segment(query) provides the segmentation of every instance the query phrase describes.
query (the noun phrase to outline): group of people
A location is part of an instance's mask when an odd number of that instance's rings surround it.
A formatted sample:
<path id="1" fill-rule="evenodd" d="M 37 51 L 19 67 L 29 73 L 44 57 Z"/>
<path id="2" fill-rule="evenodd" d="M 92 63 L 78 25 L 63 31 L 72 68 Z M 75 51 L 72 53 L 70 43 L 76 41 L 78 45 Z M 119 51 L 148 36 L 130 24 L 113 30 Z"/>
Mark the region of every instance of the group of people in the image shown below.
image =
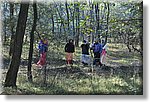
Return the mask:
<path id="1" fill-rule="evenodd" d="M 81 60 L 81 61 L 83 65 L 87 65 L 91 64 L 92 60 L 91 56 L 92 57 L 93 57 L 92 50 L 94 54 L 93 66 L 94 65 L 101 65 L 99 66 L 105 65 L 106 61 L 106 44 L 104 44 L 104 40 L 101 41 L 103 42 L 99 42 L 99 40 L 95 40 L 95 41 L 90 47 L 90 43 L 85 40 L 84 40 L 81 46 L 82 51 Z M 72 66 L 73 62 L 73 54 L 75 51 L 75 47 L 73 43 L 73 41 L 71 38 L 67 44 L 66 44 L 65 48 L 66 56 L 66 60 L 67 64 L 71 64 Z M 89 53 L 90 51 L 91 52 L 91 53 Z"/>
<path id="2" fill-rule="evenodd" d="M 103 39 L 101 44 L 101 42 L 98 41 L 100 40 L 95 40 L 95 41 L 90 47 L 90 43 L 85 40 L 84 40 L 81 46 L 82 51 L 81 60 L 81 61 L 83 65 L 87 65 L 91 64 L 93 55 L 94 52 L 93 65 L 101 65 L 99 66 L 105 65 L 106 59 L 106 43 L 105 45 Z M 48 41 L 45 39 L 41 39 L 38 45 L 39 53 L 40 57 L 38 62 L 37 63 L 38 66 L 42 66 L 45 65 L 46 61 L 46 53 L 48 49 Z M 69 41 L 65 46 L 66 57 L 66 61 L 67 65 L 73 65 L 73 54 L 75 51 L 75 47 L 73 39 L 69 39 Z M 93 50 L 93 54 L 92 52 Z"/>

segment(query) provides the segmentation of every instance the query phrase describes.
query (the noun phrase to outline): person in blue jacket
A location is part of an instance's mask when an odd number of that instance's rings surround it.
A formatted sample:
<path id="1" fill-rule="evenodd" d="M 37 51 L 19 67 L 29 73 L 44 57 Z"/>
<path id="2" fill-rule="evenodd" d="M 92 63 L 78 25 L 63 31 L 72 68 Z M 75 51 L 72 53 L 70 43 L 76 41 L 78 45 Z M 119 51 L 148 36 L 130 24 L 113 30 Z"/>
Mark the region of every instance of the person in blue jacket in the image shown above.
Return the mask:
<path id="1" fill-rule="evenodd" d="M 38 60 L 37 65 L 41 66 L 45 65 L 46 61 L 46 53 L 48 49 L 48 41 L 46 39 L 42 39 L 42 41 L 41 39 L 38 46 L 40 57 L 39 62 Z"/>
<path id="2" fill-rule="evenodd" d="M 103 45 L 99 43 L 99 40 L 97 39 L 98 40 L 94 40 L 96 41 L 92 44 L 91 49 L 92 51 L 93 49 L 94 57 L 93 65 L 101 65 L 100 58 L 100 57 L 102 50 Z"/>

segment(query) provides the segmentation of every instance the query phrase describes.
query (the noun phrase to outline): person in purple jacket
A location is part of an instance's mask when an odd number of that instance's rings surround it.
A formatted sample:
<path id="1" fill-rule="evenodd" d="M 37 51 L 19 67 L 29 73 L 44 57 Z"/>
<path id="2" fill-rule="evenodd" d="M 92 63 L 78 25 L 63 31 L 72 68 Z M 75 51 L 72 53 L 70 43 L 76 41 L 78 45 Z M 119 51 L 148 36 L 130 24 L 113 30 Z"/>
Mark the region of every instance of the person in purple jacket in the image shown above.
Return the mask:
<path id="1" fill-rule="evenodd" d="M 96 40 L 95 41 L 92 45 L 90 49 L 93 50 L 94 56 L 93 65 L 101 65 L 100 58 L 101 53 L 103 45 L 102 47 L 102 44 L 99 43 L 98 39 Z"/>

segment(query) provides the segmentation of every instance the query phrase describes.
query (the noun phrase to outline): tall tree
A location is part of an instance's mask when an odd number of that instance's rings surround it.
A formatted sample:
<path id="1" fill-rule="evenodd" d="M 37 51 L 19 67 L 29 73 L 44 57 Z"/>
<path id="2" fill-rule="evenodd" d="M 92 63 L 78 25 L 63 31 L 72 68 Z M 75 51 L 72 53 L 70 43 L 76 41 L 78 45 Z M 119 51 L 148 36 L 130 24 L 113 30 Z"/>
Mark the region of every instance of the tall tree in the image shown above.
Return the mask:
<path id="1" fill-rule="evenodd" d="M 16 83 L 17 75 L 19 68 L 21 56 L 23 43 L 23 40 L 25 32 L 26 24 L 28 13 L 29 4 L 27 3 L 21 3 L 19 15 L 16 29 L 16 33 L 14 39 L 14 49 L 12 54 L 12 58 L 9 69 L 7 73 L 5 81 L 5 85 L 3 86 L 8 87 L 16 87 Z"/>
<path id="2" fill-rule="evenodd" d="M 14 42 L 13 44 L 14 40 L 14 22 L 13 24 L 14 19 L 13 14 L 14 16 L 14 4 L 12 3 L 10 3 L 10 22 L 11 36 L 10 45 L 9 56 L 11 56 L 13 51 L 14 45 L 13 46 Z"/>
<path id="3" fill-rule="evenodd" d="M 68 30 L 68 35 L 70 33 L 70 29 L 69 22 L 69 17 L 68 4 L 66 0 L 65 4 L 67 16 L 67 20 Z"/>
<path id="4" fill-rule="evenodd" d="M 54 34 L 54 16 L 53 18 L 54 14 L 52 12 L 51 16 L 52 24 L 52 34 Z"/>
<path id="5" fill-rule="evenodd" d="M 35 2 L 33 5 L 34 15 L 34 19 L 32 29 L 30 33 L 30 46 L 29 51 L 28 64 L 28 73 L 27 74 L 29 83 L 30 82 L 32 82 L 32 70 L 31 72 L 32 63 L 33 49 L 34 35 L 34 33 L 36 29 L 37 15 L 37 6 Z"/>
<path id="6" fill-rule="evenodd" d="M 97 25 L 96 28 L 96 34 L 98 38 L 100 37 L 99 28 L 100 28 L 99 23 L 99 3 L 96 3 L 95 6 L 95 12 L 96 16 L 95 14 L 96 18 Z"/>
<path id="7" fill-rule="evenodd" d="M 6 42 L 7 38 L 7 31 L 6 33 L 7 29 L 7 19 L 6 21 L 7 17 L 6 19 L 6 13 L 4 13 L 4 44 Z M 7 3 L 4 3 L 4 12 L 6 12 L 7 8 Z"/>
<path id="8" fill-rule="evenodd" d="M 106 32 L 105 39 L 105 43 L 106 45 L 108 36 L 109 24 L 109 14 L 110 12 L 109 3 L 107 3 L 107 11 L 108 9 L 107 13 L 107 17 L 106 22 L 107 22 L 106 27 Z"/>
<path id="9" fill-rule="evenodd" d="M 79 6 L 79 2 L 77 2 L 75 6 L 76 14 L 76 37 L 75 46 L 78 47 L 79 45 L 79 41 L 80 29 L 79 24 L 80 20 L 79 16 L 80 18 Z"/>

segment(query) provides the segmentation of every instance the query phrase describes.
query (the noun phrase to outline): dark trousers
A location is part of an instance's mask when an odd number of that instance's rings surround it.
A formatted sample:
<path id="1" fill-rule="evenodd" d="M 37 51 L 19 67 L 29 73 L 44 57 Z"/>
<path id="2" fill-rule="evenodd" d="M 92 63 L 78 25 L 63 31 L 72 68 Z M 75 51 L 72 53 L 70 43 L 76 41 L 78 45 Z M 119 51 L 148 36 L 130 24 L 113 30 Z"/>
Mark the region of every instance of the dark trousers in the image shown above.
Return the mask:
<path id="1" fill-rule="evenodd" d="M 93 65 L 98 64 L 96 63 L 100 64 L 100 53 L 99 52 L 95 52 L 94 54 L 94 58 Z"/>

